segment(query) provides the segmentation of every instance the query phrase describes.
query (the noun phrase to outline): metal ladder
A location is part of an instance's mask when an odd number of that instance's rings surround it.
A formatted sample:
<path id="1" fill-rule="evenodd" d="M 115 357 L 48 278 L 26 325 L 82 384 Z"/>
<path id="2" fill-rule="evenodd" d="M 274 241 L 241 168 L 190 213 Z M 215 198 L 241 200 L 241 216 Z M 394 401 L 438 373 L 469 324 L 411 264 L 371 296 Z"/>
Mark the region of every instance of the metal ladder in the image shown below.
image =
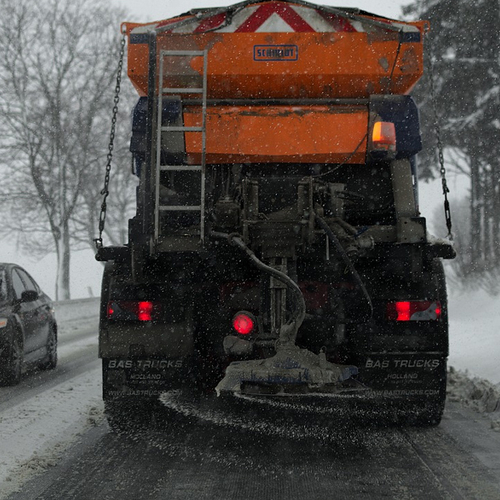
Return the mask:
<path id="1" fill-rule="evenodd" d="M 160 54 L 159 89 L 160 89 L 158 101 L 157 121 L 156 156 L 156 182 L 155 205 L 155 239 L 158 243 L 160 235 L 160 213 L 164 211 L 173 212 L 200 212 L 200 229 L 199 233 L 201 246 L 205 238 L 205 204 L 206 154 L 206 122 L 207 100 L 207 50 L 199 51 L 167 50 L 162 50 Z M 200 199 L 198 204 L 192 205 L 160 205 L 160 173 L 165 172 L 195 171 L 200 173 Z M 200 133 L 202 138 L 201 160 L 200 165 L 161 165 L 162 132 L 191 132 Z M 170 95 L 182 96 L 184 94 L 202 94 L 202 117 L 201 126 L 194 127 L 162 125 L 163 97 Z M 172 57 L 203 57 L 202 87 L 197 88 L 163 87 L 163 79 L 165 67 L 165 58 Z"/>

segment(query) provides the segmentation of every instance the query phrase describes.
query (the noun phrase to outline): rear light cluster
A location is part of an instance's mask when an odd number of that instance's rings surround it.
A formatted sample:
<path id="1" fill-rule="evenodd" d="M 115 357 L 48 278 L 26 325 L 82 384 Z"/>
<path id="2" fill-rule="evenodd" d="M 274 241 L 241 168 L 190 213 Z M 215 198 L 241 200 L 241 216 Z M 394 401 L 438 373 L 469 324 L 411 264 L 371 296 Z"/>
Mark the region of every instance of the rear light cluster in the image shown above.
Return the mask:
<path id="1" fill-rule="evenodd" d="M 385 122 L 379 121 L 374 123 L 372 134 L 372 144 L 375 149 L 381 149 L 389 151 L 396 151 L 396 137 L 395 124 L 390 122 Z"/>
<path id="2" fill-rule="evenodd" d="M 256 324 L 255 317 L 251 313 L 245 312 L 238 312 L 233 318 L 232 325 L 236 333 L 243 335 L 247 335 L 251 333 L 254 329 Z"/>
<path id="3" fill-rule="evenodd" d="M 396 131 L 394 123 L 390 122 L 376 121 L 373 126 L 369 143 L 369 148 L 371 155 L 377 158 L 392 158 L 396 151 Z"/>
<path id="4" fill-rule="evenodd" d="M 158 304 L 150 301 L 109 301 L 107 308 L 107 318 L 112 320 L 131 321 L 138 321 L 145 322 L 152 321 L 158 315 L 159 309 Z"/>
<path id="5" fill-rule="evenodd" d="M 442 315 L 442 309 L 440 301 L 399 301 L 395 302 L 387 303 L 386 316 L 389 321 L 428 321 L 439 320 Z"/>

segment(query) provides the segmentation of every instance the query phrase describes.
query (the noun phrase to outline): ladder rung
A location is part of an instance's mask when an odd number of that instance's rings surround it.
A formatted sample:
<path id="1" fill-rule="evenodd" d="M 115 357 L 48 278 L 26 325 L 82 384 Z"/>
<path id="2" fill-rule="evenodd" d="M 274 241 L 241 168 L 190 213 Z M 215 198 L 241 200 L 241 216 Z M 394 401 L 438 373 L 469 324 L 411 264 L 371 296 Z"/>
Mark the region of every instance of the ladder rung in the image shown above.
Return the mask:
<path id="1" fill-rule="evenodd" d="M 163 94 L 170 93 L 174 94 L 177 93 L 181 93 L 194 94 L 194 93 L 198 94 L 202 94 L 203 92 L 203 88 L 182 88 L 178 87 L 180 88 L 163 88 L 162 91 Z"/>
<path id="2" fill-rule="evenodd" d="M 161 165 L 160 168 L 161 171 L 201 171 L 202 169 L 201 165 Z"/>
<path id="3" fill-rule="evenodd" d="M 179 245 L 178 238 L 181 234 L 175 229 L 171 235 L 170 230 L 163 227 L 165 214 L 179 215 L 182 219 L 182 214 L 193 214 L 198 231 L 196 235 L 197 242 L 190 235 L 186 234 L 190 243 L 197 243 L 187 247 L 195 251 L 201 250 L 205 240 L 206 224 L 205 191 L 206 187 L 205 166 L 206 135 L 207 129 L 207 111 L 206 107 L 207 91 L 207 69 L 208 59 L 206 50 L 160 50 L 160 64 L 157 82 L 160 89 L 160 98 L 157 105 L 159 123 L 156 132 L 157 136 L 156 147 L 156 183 L 160 182 L 161 172 L 178 172 L 189 171 L 199 173 L 201 191 L 191 198 L 185 200 L 198 205 L 178 205 L 174 204 L 184 201 L 173 196 L 163 196 L 161 185 L 156 184 L 154 210 L 154 232 L 156 243 L 162 245 L 166 251 L 175 251 L 180 248 L 185 248 L 186 242 Z M 162 165 L 161 156 L 162 148 L 169 145 L 169 141 L 174 141 L 177 134 L 190 132 L 202 134 L 202 146 L 201 165 L 171 165 L 169 159 Z M 163 96 L 173 95 L 177 99 L 192 97 L 188 101 L 202 98 L 202 120 L 195 121 L 193 126 L 186 126 L 182 121 L 176 122 L 161 122 Z M 203 61 L 202 79 L 196 82 L 180 82 L 168 80 L 174 76 L 169 71 L 169 56 L 176 56 L 185 57 L 186 61 L 195 57 L 201 57 Z M 193 87 L 182 86 L 191 84 Z M 162 241 L 163 237 L 169 240 Z"/>
<path id="4" fill-rule="evenodd" d="M 160 131 L 167 131 L 174 132 L 178 131 L 191 132 L 203 132 L 205 128 L 201 127 L 194 127 L 174 126 L 162 126 Z"/>
<path id="5" fill-rule="evenodd" d="M 201 211 L 201 207 L 200 205 L 194 206 L 188 206 L 180 205 L 182 206 L 170 205 L 162 205 L 158 207 L 160 211 Z"/>
<path id="6" fill-rule="evenodd" d="M 204 56 L 205 52 L 203 51 L 192 51 L 172 50 L 165 50 L 160 53 L 164 56 Z"/>

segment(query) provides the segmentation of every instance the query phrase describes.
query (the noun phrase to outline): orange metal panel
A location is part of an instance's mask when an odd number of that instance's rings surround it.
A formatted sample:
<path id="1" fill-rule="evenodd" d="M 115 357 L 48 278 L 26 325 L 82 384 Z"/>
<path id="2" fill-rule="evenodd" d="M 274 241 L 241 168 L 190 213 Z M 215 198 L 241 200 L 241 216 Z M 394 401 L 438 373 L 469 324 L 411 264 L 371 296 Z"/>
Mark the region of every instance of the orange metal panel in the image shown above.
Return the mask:
<path id="1" fill-rule="evenodd" d="M 148 43 L 134 44 L 130 44 L 130 35 L 133 29 L 144 25 L 137 23 L 122 23 L 121 28 L 122 33 L 126 33 L 129 41 L 127 48 L 127 74 L 131 82 L 140 96 L 147 96 L 148 80 L 149 52 Z"/>
<path id="2" fill-rule="evenodd" d="M 208 50 L 208 98 L 355 98 L 387 93 L 404 94 L 409 92 L 423 73 L 422 42 L 407 42 L 399 44 L 397 33 L 375 38 L 371 35 L 363 32 L 349 33 L 223 33 L 211 32 L 200 34 L 163 34 L 158 37 L 158 50 Z M 194 86 L 202 70 L 202 58 L 194 58 L 189 65 L 181 58 L 172 57 L 167 62 L 170 79 L 163 82 L 165 86 Z M 142 95 L 147 94 L 147 44 L 136 43 L 129 45 L 128 64 L 129 77 Z M 266 51 L 265 47 L 290 47 L 290 58 L 272 61 L 261 57 L 259 51 Z"/>
<path id="3" fill-rule="evenodd" d="M 244 107 L 222 106 L 207 109 L 207 163 L 252 163 L 259 162 L 268 163 L 281 162 L 312 163 L 365 163 L 366 143 L 368 124 L 368 112 L 366 107 L 357 107 L 302 106 L 298 107 L 278 106 L 250 106 Z M 190 163 L 196 164 L 200 161 L 201 143 L 201 133 L 186 133 L 186 149 Z M 199 107 L 190 106 L 184 109 L 184 120 L 186 126 L 199 126 L 201 121 L 201 111 Z"/>

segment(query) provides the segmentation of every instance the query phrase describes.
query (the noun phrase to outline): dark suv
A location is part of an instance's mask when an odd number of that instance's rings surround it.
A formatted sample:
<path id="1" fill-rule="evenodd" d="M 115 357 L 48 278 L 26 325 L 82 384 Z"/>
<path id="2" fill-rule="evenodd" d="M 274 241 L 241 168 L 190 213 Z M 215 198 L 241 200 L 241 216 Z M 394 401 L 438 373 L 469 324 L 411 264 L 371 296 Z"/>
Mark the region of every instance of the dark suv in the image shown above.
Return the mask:
<path id="1" fill-rule="evenodd" d="M 14 264 L 0 264 L 0 385 L 14 385 L 20 382 L 23 369 L 27 366 L 37 366 L 43 369 L 54 369 L 57 363 L 57 327 L 51 299 L 43 292 L 31 276 L 22 268 Z"/>

